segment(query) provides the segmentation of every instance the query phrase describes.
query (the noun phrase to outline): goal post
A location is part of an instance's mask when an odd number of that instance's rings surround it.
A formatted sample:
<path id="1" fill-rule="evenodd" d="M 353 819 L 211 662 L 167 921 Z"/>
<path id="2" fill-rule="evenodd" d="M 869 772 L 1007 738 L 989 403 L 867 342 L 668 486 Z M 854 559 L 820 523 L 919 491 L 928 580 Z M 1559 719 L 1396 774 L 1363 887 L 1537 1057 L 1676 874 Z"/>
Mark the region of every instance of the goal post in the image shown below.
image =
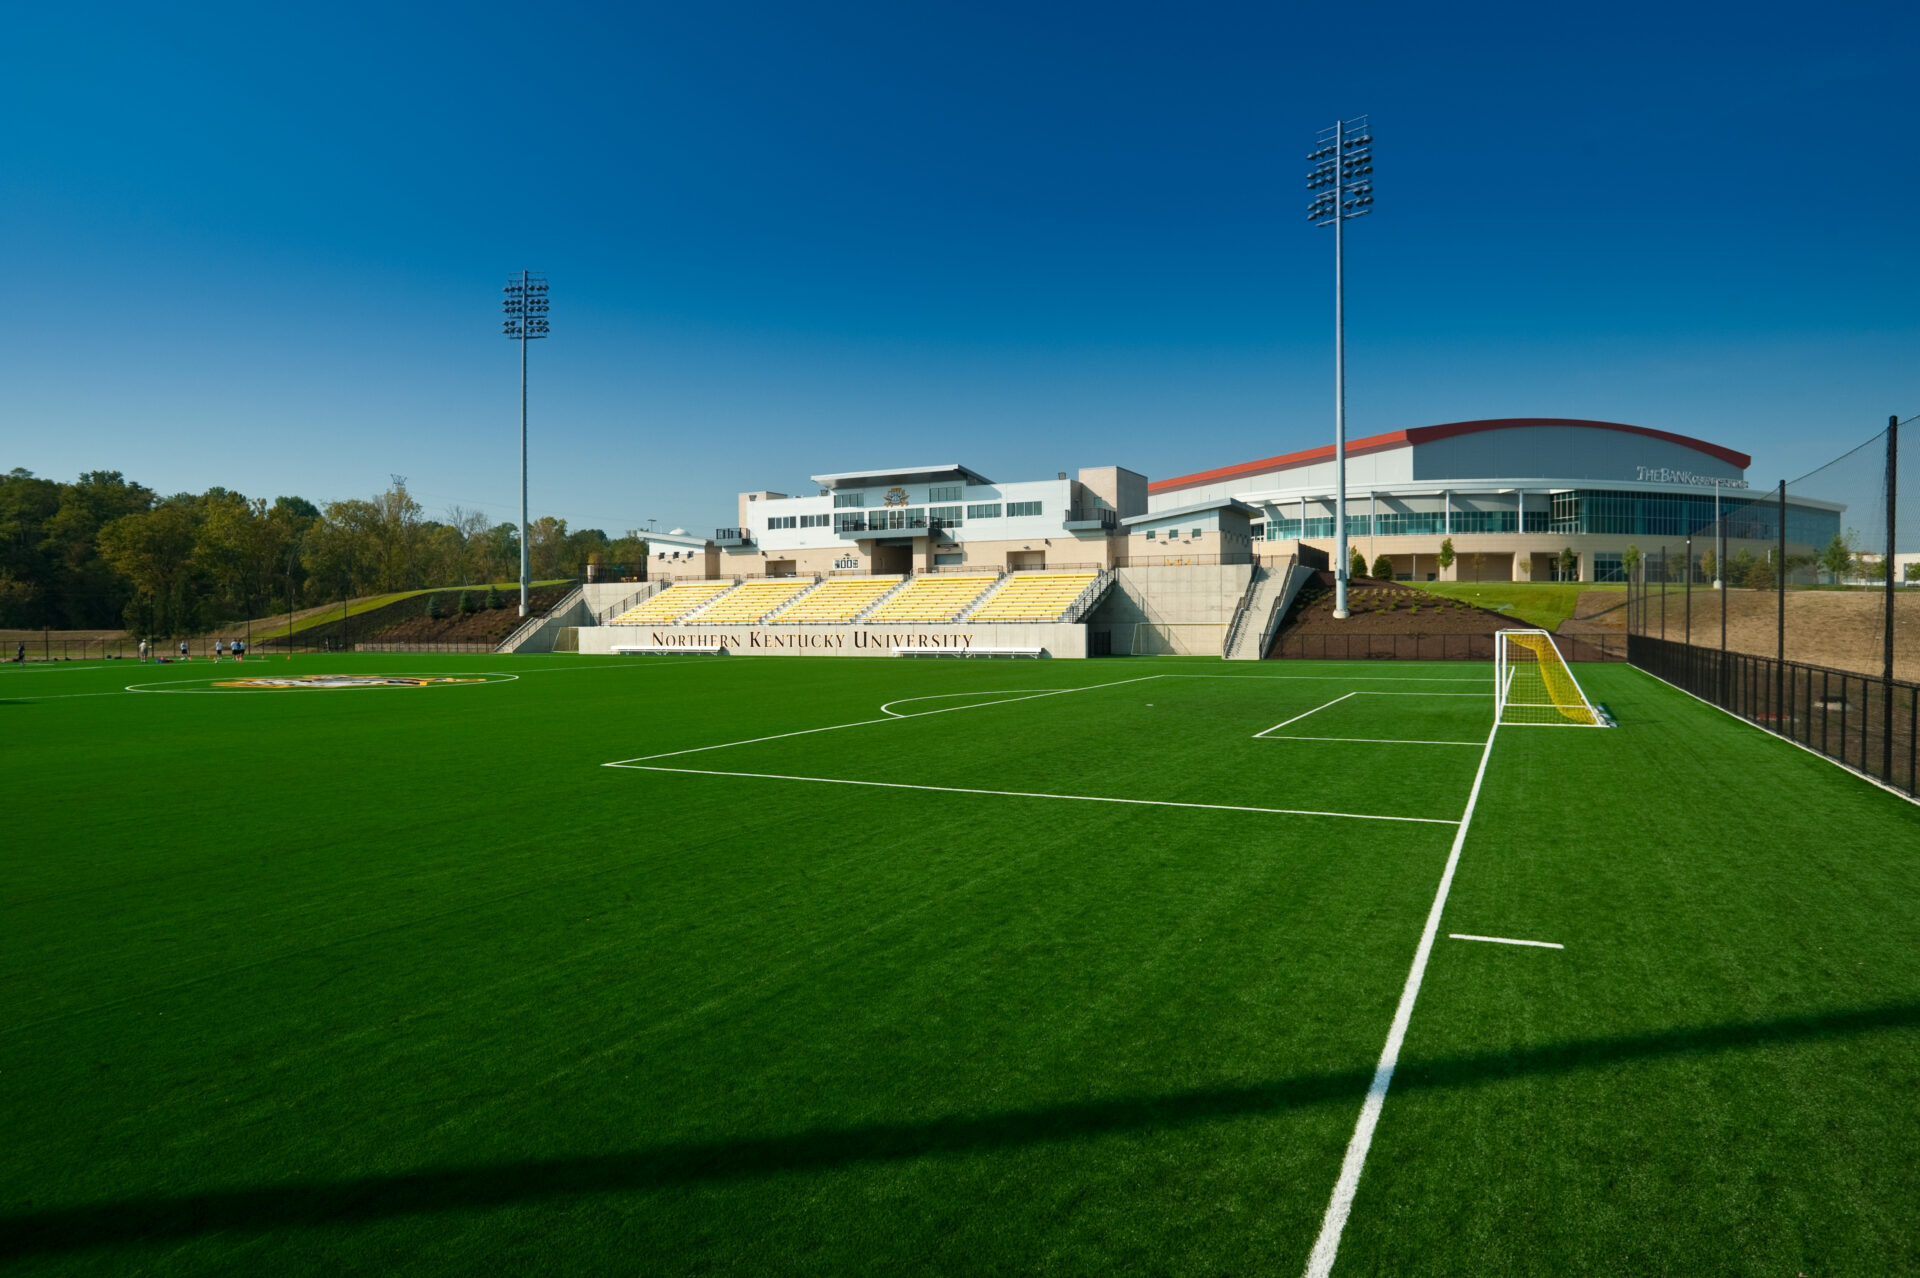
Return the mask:
<path id="1" fill-rule="evenodd" d="M 1547 631 L 1536 629 L 1504 629 L 1496 632 L 1496 723 L 1503 724 L 1549 726 L 1607 726 L 1606 720 L 1590 703 Z"/>

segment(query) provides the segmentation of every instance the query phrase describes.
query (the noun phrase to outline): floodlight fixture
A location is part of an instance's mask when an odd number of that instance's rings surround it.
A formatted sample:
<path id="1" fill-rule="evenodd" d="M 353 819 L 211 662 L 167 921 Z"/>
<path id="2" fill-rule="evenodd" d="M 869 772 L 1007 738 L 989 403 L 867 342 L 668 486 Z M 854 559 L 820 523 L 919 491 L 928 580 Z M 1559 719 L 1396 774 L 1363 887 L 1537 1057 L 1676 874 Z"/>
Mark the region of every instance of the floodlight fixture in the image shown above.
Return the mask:
<path id="1" fill-rule="evenodd" d="M 527 342 L 549 336 L 547 282 L 545 277 L 524 270 L 511 278 L 503 289 L 503 336 L 520 342 L 521 370 L 521 441 L 520 595 L 519 615 L 524 618 L 530 613 L 530 549 L 528 533 L 527 364 Z"/>
<path id="2" fill-rule="evenodd" d="M 1335 619 L 1348 618 L 1349 550 L 1347 532 L 1345 466 L 1344 251 L 1344 222 L 1368 214 L 1374 201 L 1372 175 L 1372 135 L 1366 115 L 1351 121 L 1340 121 L 1322 132 L 1315 151 L 1307 157 L 1315 166 L 1309 173 L 1308 190 L 1322 191 L 1309 204 L 1308 217 L 1312 223 L 1333 226 L 1335 247 L 1336 411 L 1335 428 Z"/>

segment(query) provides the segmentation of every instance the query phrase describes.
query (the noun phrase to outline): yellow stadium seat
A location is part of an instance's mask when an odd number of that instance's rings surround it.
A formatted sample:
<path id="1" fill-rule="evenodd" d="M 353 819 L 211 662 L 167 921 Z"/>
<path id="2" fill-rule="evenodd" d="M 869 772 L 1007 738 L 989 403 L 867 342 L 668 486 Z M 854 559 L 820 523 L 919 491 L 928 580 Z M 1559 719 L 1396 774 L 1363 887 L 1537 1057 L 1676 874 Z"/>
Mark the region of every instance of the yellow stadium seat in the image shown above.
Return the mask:
<path id="1" fill-rule="evenodd" d="M 622 625 L 664 624 L 676 621 L 694 609 L 710 603 L 719 596 L 735 588 L 732 581 L 679 583 L 673 585 L 614 618 L 609 624 Z"/>
<path id="2" fill-rule="evenodd" d="M 1050 573 L 1030 572 L 1015 574 L 983 603 L 969 620 L 976 621 L 1029 621 L 1040 622 L 1056 620 L 1096 579 L 1098 574 L 1091 572 Z"/>

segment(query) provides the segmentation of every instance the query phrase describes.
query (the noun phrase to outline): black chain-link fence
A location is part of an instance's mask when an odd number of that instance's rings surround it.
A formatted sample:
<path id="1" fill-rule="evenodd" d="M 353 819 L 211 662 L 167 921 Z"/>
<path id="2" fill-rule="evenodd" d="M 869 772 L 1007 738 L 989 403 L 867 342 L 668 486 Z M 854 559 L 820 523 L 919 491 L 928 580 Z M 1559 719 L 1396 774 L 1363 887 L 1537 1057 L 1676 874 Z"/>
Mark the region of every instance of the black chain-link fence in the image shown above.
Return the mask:
<path id="1" fill-rule="evenodd" d="M 1911 794 L 1915 784 L 1915 718 L 1920 709 L 1920 431 L 1911 430 L 1903 453 L 1901 421 L 1808 474 L 1765 491 L 1717 490 L 1714 517 L 1662 532 L 1628 551 L 1630 661 L 1691 693 Z"/>

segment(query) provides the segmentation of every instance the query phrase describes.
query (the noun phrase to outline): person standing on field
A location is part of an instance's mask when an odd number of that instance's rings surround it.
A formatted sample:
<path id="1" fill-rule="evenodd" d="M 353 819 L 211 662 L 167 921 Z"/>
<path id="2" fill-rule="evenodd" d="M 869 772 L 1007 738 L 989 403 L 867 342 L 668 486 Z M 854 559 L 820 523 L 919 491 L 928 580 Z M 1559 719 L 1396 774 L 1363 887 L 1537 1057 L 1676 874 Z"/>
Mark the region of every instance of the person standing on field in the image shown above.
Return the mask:
<path id="1" fill-rule="evenodd" d="M 148 641 L 143 637 L 138 644 L 139 661 L 144 664 L 147 660 L 148 656 Z"/>
<path id="2" fill-rule="evenodd" d="M 181 661 L 186 663 L 189 659 L 189 646 L 187 641 L 184 640 L 179 643 L 179 652 Z"/>

